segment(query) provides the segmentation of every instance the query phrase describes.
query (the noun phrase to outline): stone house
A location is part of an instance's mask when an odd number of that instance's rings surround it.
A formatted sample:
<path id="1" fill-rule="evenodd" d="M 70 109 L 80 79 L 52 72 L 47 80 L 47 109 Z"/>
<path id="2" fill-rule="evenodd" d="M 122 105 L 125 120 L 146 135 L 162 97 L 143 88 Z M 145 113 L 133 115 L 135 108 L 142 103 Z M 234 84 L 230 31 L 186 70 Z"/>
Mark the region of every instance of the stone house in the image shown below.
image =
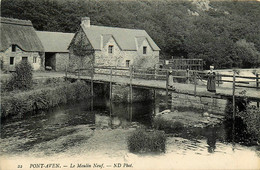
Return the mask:
<path id="1" fill-rule="evenodd" d="M 93 62 L 94 66 L 97 66 L 129 67 L 131 65 L 138 67 L 154 67 L 159 61 L 159 53 L 160 49 L 150 37 L 145 30 L 131 29 L 112 27 L 90 25 L 90 19 L 87 17 L 83 17 L 81 22 L 82 22 L 78 30 L 75 34 L 69 46 L 70 60 L 69 66 L 72 71 L 79 68 L 89 68 Z"/>
<path id="2" fill-rule="evenodd" d="M 38 37 L 32 24 L 31 21 L 25 20 L 20 20 L 11 18 L 7 18 L 1 17 L 0 20 L 1 34 L 0 49 L 1 69 L 3 70 L 10 71 L 14 71 L 16 64 L 23 60 L 27 60 L 32 66 L 34 70 L 38 70 L 43 68 L 44 62 L 44 49 L 41 42 Z"/>
<path id="3" fill-rule="evenodd" d="M 57 71 L 64 71 L 68 65 L 69 61 L 69 52 L 68 47 L 75 33 L 50 32 L 44 31 L 36 31 L 37 34 L 39 38 L 43 45 L 45 53 L 45 68 Z"/>

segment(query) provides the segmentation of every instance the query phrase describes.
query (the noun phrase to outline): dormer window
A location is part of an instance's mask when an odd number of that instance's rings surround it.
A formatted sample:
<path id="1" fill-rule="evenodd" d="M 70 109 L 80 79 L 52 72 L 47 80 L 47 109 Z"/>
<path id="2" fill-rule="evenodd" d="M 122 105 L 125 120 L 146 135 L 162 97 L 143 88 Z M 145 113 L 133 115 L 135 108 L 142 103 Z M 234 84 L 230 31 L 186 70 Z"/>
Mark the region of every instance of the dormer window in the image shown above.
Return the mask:
<path id="1" fill-rule="evenodd" d="M 111 53 L 112 55 L 113 51 L 113 45 L 109 45 L 108 48 L 108 53 Z"/>
<path id="2" fill-rule="evenodd" d="M 147 46 L 143 46 L 143 54 L 147 54 Z"/>
<path id="3" fill-rule="evenodd" d="M 12 45 L 12 52 L 16 52 L 16 45 Z"/>

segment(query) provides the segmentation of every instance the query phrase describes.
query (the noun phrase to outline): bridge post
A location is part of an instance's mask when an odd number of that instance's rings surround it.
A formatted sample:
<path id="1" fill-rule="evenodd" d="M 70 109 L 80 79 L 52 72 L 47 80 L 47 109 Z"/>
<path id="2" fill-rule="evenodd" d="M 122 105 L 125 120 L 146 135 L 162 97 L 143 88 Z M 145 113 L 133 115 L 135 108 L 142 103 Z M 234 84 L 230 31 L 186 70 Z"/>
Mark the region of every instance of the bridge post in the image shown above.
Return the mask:
<path id="1" fill-rule="evenodd" d="M 257 90 L 259 87 L 259 81 L 258 77 L 259 79 L 259 74 L 257 72 L 256 77 L 256 84 Z"/>
<path id="2" fill-rule="evenodd" d="M 236 115 L 235 111 L 236 113 L 235 99 L 235 79 L 236 81 L 235 71 L 233 71 L 233 94 L 232 92 L 233 100 L 233 120 L 235 120 L 235 113 Z"/>
<path id="3" fill-rule="evenodd" d="M 168 91 L 169 81 L 169 71 L 167 68 L 166 77 L 166 96 L 167 108 L 168 110 L 168 100 L 169 96 L 167 95 L 169 95 Z"/>
<path id="4" fill-rule="evenodd" d="M 236 113 L 235 97 L 235 81 L 236 79 L 235 74 L 235 70 L 233 70 L 233 91 L 232 96 L 233 94 L 232 98 L 233 96 L 233 118 L 232 133 L 232 149 L 234 152 L 235 141 L 234 143 L 235 137 L 235 113 L 236 115 L 235 111 Z"/>
<path id="5" fill-rule="evenodd" d="M 133 67 L 131 66 L 129 70 L 130 72 L 130 102 L 132 105 L 133 95 L 132 82 L 133 71 Z M 132 107 L 132 106 L 131 105 L 131 107 Z"/>
<path id="6" fill-rule="evenodd" d="M 216 77 L 218 88 L 220 84 L 220 75 L 217 71 L 216 76 Z"/>
<path id="7" fill-rule="evenodd" d="M 93 98 L 94 94 L 93 84 L 94 72 L 94 65 L 92 65 L 91 76 L 91 95 Z"/>
<path id="8" fill-rule="evenodd" d="M 112 99 L 112 68 L 110 68 L 110 102 Z"/>
<path id="9" fill-rule="evenodd" d="M 194 71 L 194 94 L 196 98 L 196 92 L 197 78 L 197 71 Z"/>
<path id="10" fill-rule="evenodd" d="M 257 72 L 256 77 L 256 89 L 259 89 L 259 80 L 258 77 L 259 79 L 259 74 Z M 259 102 L 257 102 L 257 108 L 259 108 Z"/>
<path id="11" fill-rule="evenodd" d="M 189 69 L 187 67 L 186 73 L 186 77 L 188 77 L 186 79 L 188 85 L 189 83 Z"/>

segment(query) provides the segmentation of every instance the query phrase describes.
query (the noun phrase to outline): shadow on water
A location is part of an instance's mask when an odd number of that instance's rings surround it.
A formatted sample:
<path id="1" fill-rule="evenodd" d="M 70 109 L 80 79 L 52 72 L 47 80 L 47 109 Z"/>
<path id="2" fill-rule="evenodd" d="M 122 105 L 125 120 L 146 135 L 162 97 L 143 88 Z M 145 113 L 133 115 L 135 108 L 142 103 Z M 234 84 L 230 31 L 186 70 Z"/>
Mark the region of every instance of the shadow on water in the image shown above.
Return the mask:
<path id="1" fill-rule="evenodd" d="M 54 142 L 63 137 L 70 136 L 66 140 L 61 142 L 61 147 L 56 147 L 55 152 L 62 152 L 68 148 L 77 145 L 83 140 L 87 140 L 90 136 L 71 136 L 80 130 L 79 126 L 88 126 L 92 131 L 96 128 L 110 128 L 114 129 L 119 127 L 124 128 L 133 127 L 134 123 L 145 126 L 148 128 L 152 128 L 153 117 L 157 113 L 165 109 L 165 103 L 160 99 L 151 102 L 133 103 L 132 105 L 121 103 L 112 103 L 103 97 L 96 97 L 98 98 L 90 99 L 87 101 L 75 102 L 53 108 L 46 111 L 40 111 L 36 114 L 31 113 L 26 115 L 21 118 L 17 117 L 3 121 L 1 127 L 1 147 L 0 151 L 4 153 L 8 153 L 24 151 L 32 149 L 36 145 L 40 145 L 43 143 Z M 230 124 L 226 123 L 214 127 L 198 128 L 185 128 L 180 131 L 177 136 L 190 140 L 206 140 L 209 153 L 213 153 L 216 148 L 216 142 L 232 142 L 231 138 L 232 134 L 230 130 Z M 249 136 L 240 136 L 244 129 L 238 129 L 236 142 L 241 141 L 244 137 L 245 139 Z M 11 147 L 8 145 L 11 140 L 15 144 Z M 46 149 L 44 144 L 41 148 Z M 241 122 L 237 122 L 237 124 L 241 124 Z"/>

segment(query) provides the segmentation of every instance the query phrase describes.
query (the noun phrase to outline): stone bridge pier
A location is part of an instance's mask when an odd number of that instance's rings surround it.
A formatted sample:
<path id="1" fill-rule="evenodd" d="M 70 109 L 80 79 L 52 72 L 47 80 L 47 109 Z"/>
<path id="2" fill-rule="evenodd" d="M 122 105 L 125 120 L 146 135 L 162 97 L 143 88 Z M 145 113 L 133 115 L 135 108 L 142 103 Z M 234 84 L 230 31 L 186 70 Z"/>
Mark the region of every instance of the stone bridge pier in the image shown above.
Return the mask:
<path id="1" fill-rule="evenodd" d="M 224 115 L 226 106 L 227 104 L 227 99 L 219 99 L 207 97 L 195 96 L 184 94 L 175 93 L 171 93 L 171 107 L 172 109 L 179 108 L 187 108 L 205 111 L 210 112 L 208 113 L 219 114 Z"/>

